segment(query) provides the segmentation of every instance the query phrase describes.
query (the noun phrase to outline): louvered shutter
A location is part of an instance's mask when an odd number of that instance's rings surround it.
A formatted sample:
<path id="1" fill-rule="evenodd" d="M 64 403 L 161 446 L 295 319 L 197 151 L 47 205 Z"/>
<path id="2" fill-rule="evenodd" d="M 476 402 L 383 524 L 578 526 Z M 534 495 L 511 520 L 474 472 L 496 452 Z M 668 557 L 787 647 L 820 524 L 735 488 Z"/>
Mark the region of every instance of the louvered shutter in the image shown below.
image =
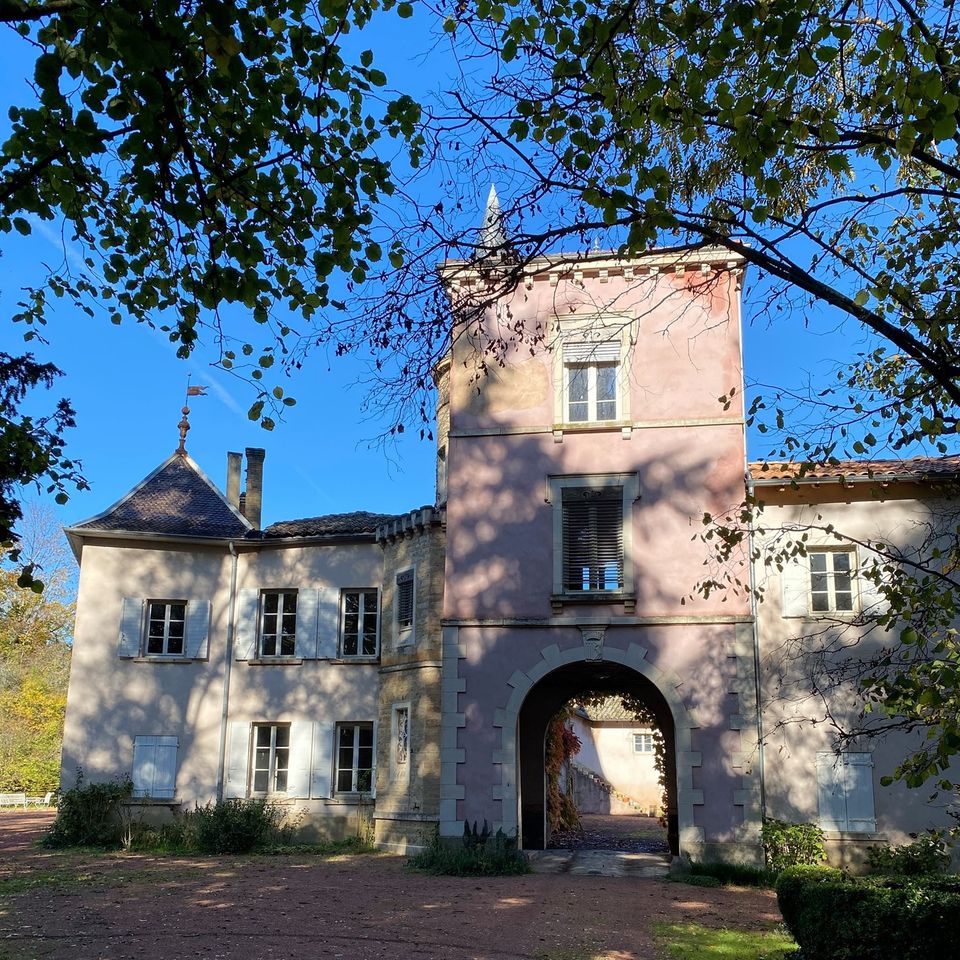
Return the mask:
<path id="1" fill-rule="evenodd" d="M 256 647 L 258 628 L 258 613 L 259 591 L 251 588 L 244 588 L 239 591 L 237 605 L 235 627 L 235 658 L 239 660 L 253 659 L 256 653 Z"/>
<path id="2" fill-rule="evenodd" d="M 312 659 L 316 658 L 318 653 L 318 625 L 319 591 L 315 588 L 302 588 L 297 591 L 297 603 L 295 653 L 296 657 Z"/>
<path id="3" fill-rule="evenodd" d="M 317 613 L 318 631 L 317 656 L 322 659 L 333 659 L 337 657 L 337 646 L 339 622 L 339 590 L 331 587 L 323 587 L 318 592 L 318 609 Z"/>
<path id="4" fill-rule="evenodd" d="M 861 570 L 858 570 L 855 579 L 856 587 L 859 593 L 860 610 L 870 616 L 879 616 L 889 611 L 889 601 L 880 591 L 877 584 L 872 580 L 863 575 L 861 571 L 865 565 L 869 569 L 872 565 L 868 562 L 861 565 Z"/>
<path id="5" fill-rule="evenodd" d="M 563 587 L 565 591 L 589 591 L 618 590 L 623 588 L 623 528 L 621 487 L 599 490 L 564 490 L 563 511 Z"/>
<path id="6" fill-rule="evenodd" d="M 211 606 L 210 601 L 190 601 L 187 605 L 186 632 L 186 642 L 187 656 L 194 659 L 207 659 L 209 650 L 208 645 Z"/>
<path id="7" fill-rule="evenodd" d="M 319 721 L 314 724 L 310 796 L 316 798 L 326 798 L 332 795 L 331 787 L 334 729 L 334 723 L 327 721 Z"/>
<path id="8" fill-rule="evenodd" d="M 415 575 L 413 570 L 407 570 L 398 574 L 396 578 L 396 618 L 399 629 L 404 630 L 412 628 L 414 622 L 415 596 Z"/>
<path id="9" fill-rule="evenodd" d="M 565 342 L 563 349 L 563 359 L 565 363 L 588 363 L 615 362 L 620 359 L 621 346 L 619 340 L 610 340 L 601 342 Z"/>
<path id="10" fill-rule="evenodd" d="M 224 794 L 225 798 L 242 798 L 246 796 L 249 757 L 250 753 L 250 724 L 243 722 L 231 722 L 229 726 L 229 741 L 225 775 Z"/>
<path id="11" fill-rule="evenodd" d="M 822 830 L 840 832 L 847 829 L 846 806 L 844 794 L 844 771 L 842 763 L 833 753 L 817 753 L 817 772 L 819 815 L 819 824 Z"/>
<path id="12" fill-rule="evenodd" d="M 801 555 L 787 560 L 781 574 L 782 596 L 782 617 L 806 617 L 809 613 L 809 571 L 807 559 Z"/>
<path id="13" fill-rule="evenodd" d="M 314 723 L 310 721 L 295 721 L 291 723 L 290 738 L 290 747 L 287 788 L 287 795 L 292 798 L 306 798 L 310 796 L 311 788 L 311 763 L 313 732 Z"/>
<path id="14" fill-rule="evenodd" d="M 143 614 L 144 602 L 143 598 L 124 597 L 122 603 L 121 620 L 118 641 L 118 655 L 123 658 L 133 658 L 139 656 L 140 652 L 143 623 Z"/>
<path id="15" fill-rule="evenodd" d="M 861 833 L 874 833 L 876 829 L 873 783 L 873 759 L 871 753 L 849 753 L 842 755 L 846 805 L 847 831 Z"/>

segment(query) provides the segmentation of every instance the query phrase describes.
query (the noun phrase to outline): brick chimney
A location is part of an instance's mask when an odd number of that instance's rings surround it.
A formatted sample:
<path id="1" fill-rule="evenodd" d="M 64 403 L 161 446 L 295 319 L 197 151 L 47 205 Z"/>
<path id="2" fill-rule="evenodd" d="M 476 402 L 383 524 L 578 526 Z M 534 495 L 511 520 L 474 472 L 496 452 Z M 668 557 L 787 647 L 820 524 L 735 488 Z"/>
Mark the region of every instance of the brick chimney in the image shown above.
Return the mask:
<path id="1" fill-rule="evenodd" d="M 240 485 L 242 454 L 235 452 L 227 452 L 227 470 L 226 499 L 233 506 L 239 509 L 240 497 Z"/>
<path id="2" fill-rule="evenodd" d="M 249 448 L 245 450 L 247 463 L 243 513 L 254 529 L 261 529 L 263 463 L 266 451 L 262 448 Z"/>

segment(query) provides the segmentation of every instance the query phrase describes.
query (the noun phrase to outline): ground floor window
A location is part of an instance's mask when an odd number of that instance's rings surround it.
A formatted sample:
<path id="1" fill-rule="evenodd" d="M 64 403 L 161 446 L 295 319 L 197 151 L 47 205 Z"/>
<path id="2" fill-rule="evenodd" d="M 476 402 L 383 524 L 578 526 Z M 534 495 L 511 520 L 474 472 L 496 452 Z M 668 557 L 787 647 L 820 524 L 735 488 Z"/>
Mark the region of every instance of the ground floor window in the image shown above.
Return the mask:
<path id="1" fill-rule="evenodd" d="M 337 792 L 362 793 L 371 792 L 373 788 L 374 746 L 373 723 L 342 723 L 337 725 L 336 788 Z"/>
<path id="2" fill-rule="evenodd" d="M 253 768 L 252 793 L 262 795 L 287 792 L 290 748 L 290 724 L 258 724 L 254 725 Z"/>

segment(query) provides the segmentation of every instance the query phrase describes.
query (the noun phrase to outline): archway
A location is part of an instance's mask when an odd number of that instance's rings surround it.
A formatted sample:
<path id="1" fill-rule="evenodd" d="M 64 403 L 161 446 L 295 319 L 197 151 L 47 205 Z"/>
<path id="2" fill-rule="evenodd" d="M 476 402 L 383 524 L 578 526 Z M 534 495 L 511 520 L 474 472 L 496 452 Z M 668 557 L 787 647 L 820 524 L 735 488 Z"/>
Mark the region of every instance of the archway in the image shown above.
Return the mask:
<path id="1" fill-rule="evenodd" d="M 542 849 L 547 843 L 547 805 L 544 748 L 546 730 L 551 719 L 569 701 L 587 694 L 625 695 L 643 703 L 654 718 L 664 740 L 668 842 L 671 853 L 679 853 L 678 797 L 676 760 L 677 742 L 673 712 L 665 697 L 653 682 L 641 673 L 624 664 L 605 660 L 589 660 L 565 664 L 549 672 L 530 687 L 519 711 L 517 728 L 518 744 L 517 754 L 520 814 L 519 818 L 520 842 L 525 849 Z"/>

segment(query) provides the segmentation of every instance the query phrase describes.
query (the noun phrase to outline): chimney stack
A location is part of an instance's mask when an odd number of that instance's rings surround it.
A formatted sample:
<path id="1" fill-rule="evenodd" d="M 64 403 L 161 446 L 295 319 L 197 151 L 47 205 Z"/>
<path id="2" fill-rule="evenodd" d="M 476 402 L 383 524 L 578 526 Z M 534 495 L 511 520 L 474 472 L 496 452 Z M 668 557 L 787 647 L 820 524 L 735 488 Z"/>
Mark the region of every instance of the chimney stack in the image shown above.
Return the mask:
<path id="1" fill-rule="evenodd" d="M 261 529 L 263 463 L 266 451 L 262 448 L 249 448 L 245 450 L 247 462 L 246 483 L 243 514 L 255 529 Z"/>
<path id="2" fill-rule="evenodd" d="M 241 472 L 242 454 L 235 452 L 227 452 L 227 473 L 226 496 L 227 501 L 233 506 L 239 509 L 240 499 L 240 480 Z"/>

